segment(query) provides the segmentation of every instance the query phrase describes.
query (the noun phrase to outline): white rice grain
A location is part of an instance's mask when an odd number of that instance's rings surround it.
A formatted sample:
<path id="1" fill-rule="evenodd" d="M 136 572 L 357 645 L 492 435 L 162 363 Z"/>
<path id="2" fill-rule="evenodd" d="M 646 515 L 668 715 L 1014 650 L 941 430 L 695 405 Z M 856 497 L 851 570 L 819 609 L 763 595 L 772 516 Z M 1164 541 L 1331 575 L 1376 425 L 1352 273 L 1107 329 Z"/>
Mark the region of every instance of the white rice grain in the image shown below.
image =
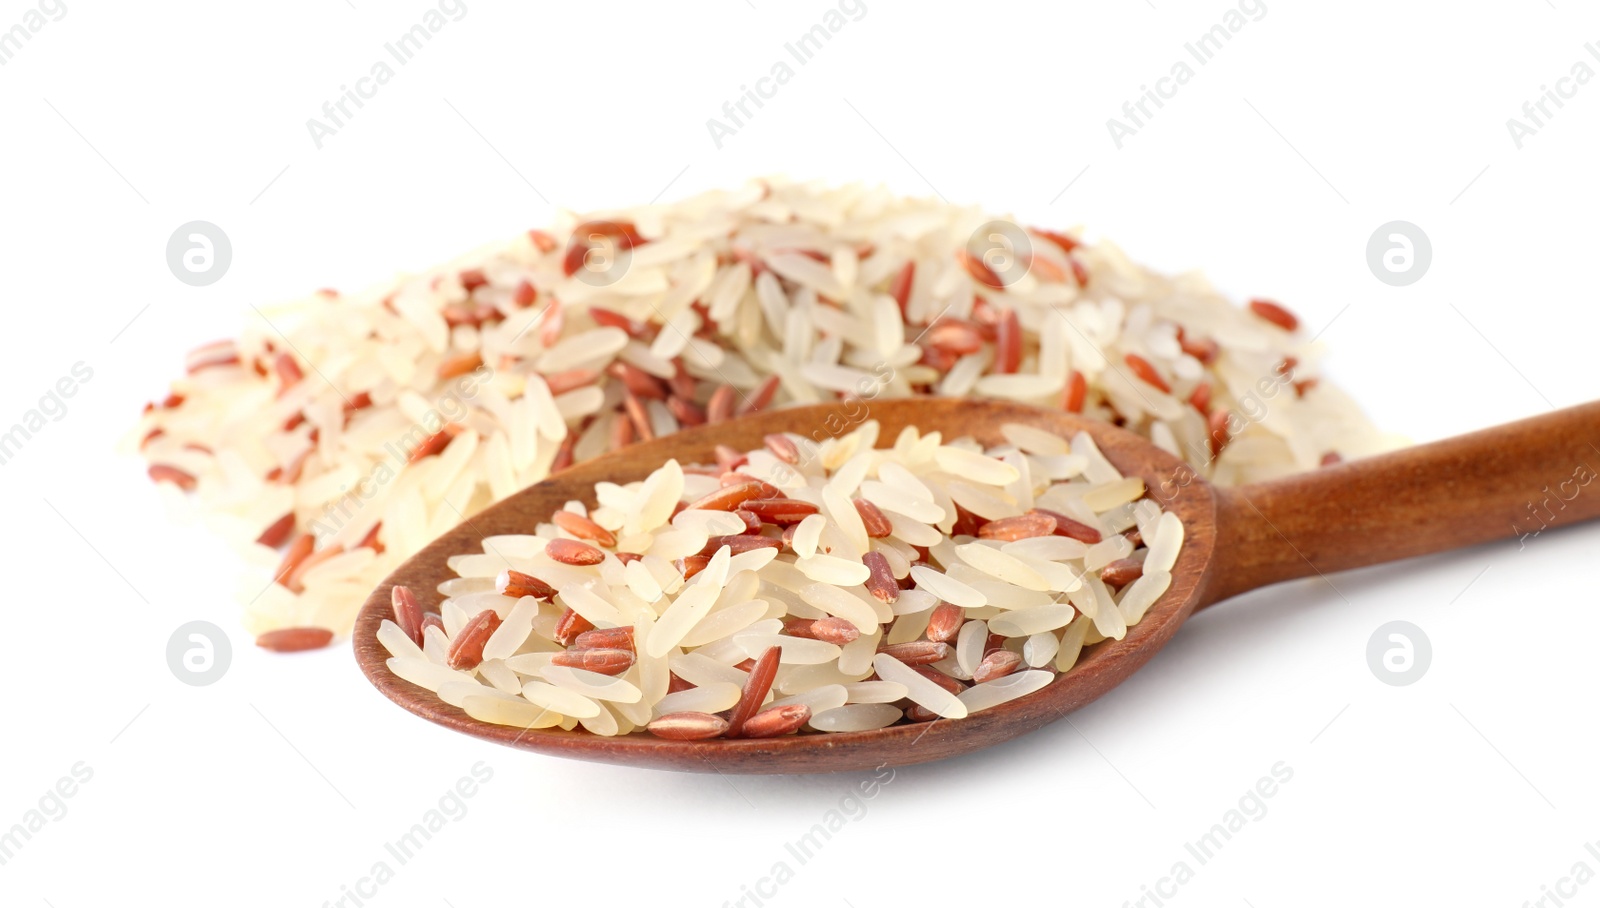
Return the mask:
<path id="1" fill-rule="evenodd" d="M 994 617 L 988 621 L 988 628 L 990 632 L 1010 637 L 1024 637 L 1043 631 L 1054 630 L 1065 626 L 1075 617 L 1075 609 L 1068 603 L 1058 603 L 1031 608 L 1008 611 Z"/>
<path id="2" fill-rule="evenodd" d="M 1149 543 L 1149 554 L 1144 562 L 1148 571 L 1170 572 L 1175 563 L 1184 538 L 1184 529 L 1181 519 L 1171 512 L 1163 514 L 1158 522 L 1156 535 Z"/>
<path id="3" fill-rule="evenodd" d="M 1125 622 L 1130 626 L 1142 620 L 1146 612 L 1169 588 L 1172 578 L 1171 574 L 1165 571 L 1152 570 L 1144 573 L 1130 585 L 1123 595 L 1118 607 Z"/>
<path id="4" fill-rule="evenodd" d="M 714 682 L 709 684 L 665 695 L 655 706 L 654 712 L 658 716 L 675 712 L 690 711 L 714 713 L 731 708 L 739 701 L 741 690 L 739 685 L 722 682 Z"/>
<path id="5" fill-rule="evenodd" d="M 894 657 L 880 652 L 873 660 L 873 665 L 880 679 L 901 684 L 906 687 L 908 699 L 943 718 L 958 719 L 967 716 L 967 707 L 953 694 L 912 670 Z"/>
<path id="6" fill-rule="evenodd" d="M 962 692 L 958 698 L 969 715 L 1018 698 L 1042 689 L 1050 683 L 1053 677 L 1049 671 L 1029 670 L 1011 674 L 1001 678 L 975 685 Z"/>
<path id="7" fill-rule="evenodd" d="M 844 685 L 849 703 L 872 704 L 893 703 L 905 697 L 907 693 L 905 686 L 895 682 L 878 680 L 856 682 Z"/>
<path id="8" fill-rule="evenodd" d="M 891 705 L 876 702 L 846 705 L 813 714 L 809 722 L 810 726 L 822 732 L 857 732 L 889 727 L 901 718 L 901 710 Z"/>
<path id="9" fill-rule="evenodd" d="M 645 650 L 650 656 L 658 658 L 666 656 L 669 650 L 679 645 L 681 641 L 708 612 L 721 591 L 720 585 L 698 584 L 686 588 L 662 613 L 652 629 Z"/>
<path id="10" fill-rule="evenodd" d="M 796 565 L 806 577 L 816 582 L 841 587 L 853 586 L 864 583 L 870 577 L 870 570 L 858 560 L 852 560 L 832 555 L 817 554 L 797 561 Z"/>
<path id="11" fill-rule="evenodd" d="M 733 640 L 749 658 L 757 658 L 774 646 L 781 647 L 780 662 L 784 664 L 810 665 L 836 661 L 842 652 L 840 646 L 822 641 L 777 634 L 747 633 L 734 636 Z"/>
<path id="12" fill-rule="evenodd" d="M 987 598 L 977 590 L 968 585 L 923 565 L 916 565 L 911 568 L 911 576 L 918 586 L 938 598 L 952 604 L 964 607 L 979 607 L 987 604 Z"/>
<path id="13" fill-rule="evenodd" d="M 552 685 L 581 695 L 590 699 L 632 703 L 637 702 L 643 697 L 638 687 L 623 679 L 575 668 L 551 665 L 541 670 L 541 676 Z"/>

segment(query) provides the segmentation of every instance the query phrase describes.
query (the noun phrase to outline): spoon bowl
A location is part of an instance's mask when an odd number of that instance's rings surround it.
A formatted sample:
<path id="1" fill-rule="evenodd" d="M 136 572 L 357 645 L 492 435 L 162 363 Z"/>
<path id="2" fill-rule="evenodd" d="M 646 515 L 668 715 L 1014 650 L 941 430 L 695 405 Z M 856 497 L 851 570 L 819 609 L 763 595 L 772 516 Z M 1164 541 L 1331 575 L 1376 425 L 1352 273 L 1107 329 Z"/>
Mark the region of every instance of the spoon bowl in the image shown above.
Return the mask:
<path id="1" fill-rule="evenodd" d="M 1182 460 L 1125 430 L 1067 413 L 996 401 L 908 399 L 888 401 L 851 401 L 762 412 L 721 424 L 697 427 L 595 458 L 518 492 L 460 524 L 406 561 L 369 596 L 353 629 L 355 655 L 366 677 L 387 697 L 417 716 L 467 734 L 540 753 L 659 769 L 729 773 L 793 773 L 850 771 L 931 761 L 970 752 L 1025 734 L 1097 699 L 1147 663 L 1196 609 L 1269 583 L 1471 545 L 1600 516 L 1600 488 L 1583 491 L 1600 466 L 1600 404 L 1590 404 L 1475 434 L 1239 489 L 1215 489 Z M 1124 636 L 1087 647 L 1075 666 L 1038 691 L 962 718 L 893 726 L 871 731 L 688 741 L 639 734 L 605 737 L 578 730 L 524 729 L 481 722 L 391 673 L 375 632 L 390 612 L 391 587 L 408 585 L 426 611 L 438 610 L 440 583 L 455 576 L 446 564 L 449 556 L 478 551 L 488 536 L 529 532 L 570 499 L 594 506 L 594 483 L 639 481 L 671 457 L 685 464 L 715 462 L 714 446 L 756 449 L 768 433 L 793 432 L 821 439 L 844 434 L 866 419 L 878 420 L 887 440 L 909 425 L 950 438 L 970 436 L 987 446 L 1002 443 L 1001 425 L 1020 422 L 1065 437 L 1085 431 L 1123 475 L 1142 477 L 1149 496 L 1182 520 L 1186 536 L 1167 591 Z M 1535 523 L 1520 499 L 1538 501 L 1541 485 L 1561 500 Z"/>

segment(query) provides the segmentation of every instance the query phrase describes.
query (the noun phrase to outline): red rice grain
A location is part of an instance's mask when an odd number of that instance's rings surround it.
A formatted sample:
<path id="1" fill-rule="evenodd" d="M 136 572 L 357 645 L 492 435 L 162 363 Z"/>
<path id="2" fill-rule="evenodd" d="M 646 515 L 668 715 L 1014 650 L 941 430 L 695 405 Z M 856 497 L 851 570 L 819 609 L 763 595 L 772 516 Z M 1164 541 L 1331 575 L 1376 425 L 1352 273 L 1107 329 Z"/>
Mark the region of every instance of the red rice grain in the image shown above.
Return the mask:
<path id="1" fill-rule="evenodd" d="M 397 585 L 391 588 L 391 604 L 395 622 L 403 633 L 420 647 L 423 643 L 423 613 L 417 599 L 407 586 Z"/>
<path id="2" fill-rule="evenodd" d="M 773 683 L 780 663 L 781 647 L 773 646 L 764 651 L 750 668 L 738 702 L 729 715 L 727 733 L 728 737 L 737 737 L 742 734 L 748 720 L 757 714 Z"/>
<path id="3" fill-rule="evenodd" d="M 655 736 L 670 740 L 705 740 L 723 736 L 729 728 L 729 723 L 724 719 L 716 715 L 702 712 L 686 711 L 672 713 L 660 716 L 647 724 L 646 729 Z"/>
<path id="4" fill-rule="evenodd" d="M 1276 325 L 1286 331 L 1292 332 L 1297 330 L 1299 323 L 1298 318 L 1286 308 L 1272 300 L 1259 298 L 1249 300 L 1248 308 L 1257 316 Z"/>
<path id="5" fill-rule="evenodd" d="M 456 635 L 449 649 L 447 660 L 449 667 L 456 670 L 469 670 L 477 667 L 483 661 L 483 647 L 502 621 L 493 609 L 485 609 L 467 621 Z"/>
<path id="6" fill-rule="evenodd" d="M 291 627 L 267 632 L 258 636 L 255 641 L 256 645 L 264 649 L 282 653 L 303 651 L 322 648 L 330 644 L 335 634 L 326 628 L 310 627 Z"/>
<path id="7" fill-rule="evenodd" d="M 763 738 L 780 736 L 799 730 L 811 717 L 811 709 L 802 703 L 783 706 L 773 707 L 755 714 L 745 722 L 740 735 L 747 738 Z"/>

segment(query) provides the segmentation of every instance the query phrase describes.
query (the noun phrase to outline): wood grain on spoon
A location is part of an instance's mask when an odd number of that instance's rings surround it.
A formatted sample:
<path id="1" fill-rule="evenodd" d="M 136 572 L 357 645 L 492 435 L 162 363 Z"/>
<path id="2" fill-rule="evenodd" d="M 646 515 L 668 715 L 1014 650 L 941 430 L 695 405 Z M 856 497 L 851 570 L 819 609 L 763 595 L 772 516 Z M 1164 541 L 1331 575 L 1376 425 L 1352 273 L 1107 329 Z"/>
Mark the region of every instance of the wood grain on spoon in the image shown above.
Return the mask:
<path id="1" fill-rule="evenodd" d="M 1131 433 L 1072 414 L 992 401 L 911 399 L 872 402 L 865 418 L 859 401 L 762 412 L 681 432 L 596 458 L 513 495 L 448 532 L 402 565 L 374 591 L 358 616 L 353 645 L 363 672 L 384 695 L 422 718 L 478 737 L 548 754 L 653 768 L 734 773 L 830 772 L 927 762 L 990 746 L 1034 730 L 1100 697 L 1147 663 L 1195 610 L 1263 585 L 1519 536 L 1600 516 L 1600 488 L 1588 485 L 1600 467 L 1600 404 L 1590 404 L 1449 440 L 1238 489 L 1215 489 L 1177 459 Z M 1023 423 L 1066 436 L 1085 430 L 1123 474 L 1143 477 L 1150 496 L 1183 521 L 1186 537 L 1167 592 L 1123 638 L 1089 647 L 1075 667 L 1038 692 L 959 719 L 836 734 L 678 741 L 646 734 L 609 737 L 556 729 L 523 729 L 481 723 L 390 673 L 375 631 L 391 610 L 391 587 L 408 585 L 430 612 L 439 606 L 438 583 L 455 576 L 445 564 L 448 556 L 479 550 L 485 536 L 526 533 L 571 499 L 593 503 L 594 483 L 638 481 L 670 457 L 682 463 L 716 463 L 718 445 L 751 450 L 779 432 L 820 439 L 854 428 L 863 418 L 878 419 L 885 440 L 909 426 L 998 445 L 1003 423 Z M 729 496 L 728 508 L 757 497 L 744 491 Z"/>

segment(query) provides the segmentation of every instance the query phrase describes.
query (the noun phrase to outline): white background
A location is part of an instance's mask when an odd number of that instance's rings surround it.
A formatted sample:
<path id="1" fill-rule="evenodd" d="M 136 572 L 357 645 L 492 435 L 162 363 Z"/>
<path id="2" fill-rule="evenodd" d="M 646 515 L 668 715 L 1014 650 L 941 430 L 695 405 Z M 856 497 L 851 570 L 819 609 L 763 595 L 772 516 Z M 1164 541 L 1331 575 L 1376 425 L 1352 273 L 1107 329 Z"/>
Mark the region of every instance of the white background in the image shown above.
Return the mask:
<path id="1" fill-rule="evenodd" d="M 1600 790 L 1594 771 L 1597 529 L 1586 528 L 1261 591 L 1198 616 L 1144 672 L 1088 709 L 1012 745 L 941 764 L 904 768 L 804 867 L 784 851 L 853 789 L 861 777 L 721 778 L 579 764 L 496 748 L 413 719 L 368 688 L 344 646 L 293 658 L 258 653 L 235 624 L 236 563 L 221 545 L 165 519 L 138 463 L 111 448 L 196 343 L 234 332 L 259 304 L 326 286 L 354 287 L 547 221 L 554 211 L 671 198 L 765 174 L 868 180 L 1116 239 L 1136 257 L 1168 271 L 1202 267 L 1233 296 L 1273 295 L 1325 330 L 1331 371 L 1383 427 L 1425 441 L 1598 398 L 1594 278 L 1600 84 L 1588 84 L 1518 151 L 1504 122 L 1585 55 L 1600 16 L 1573 2 L 1267 4 L 1267 8 L 1119 151 L 1104 125 L 1229 7 L 1167 0 L 1063 4 L 868 4 L 719 151 L 704 124 L 828 9 L 823 0 L 640 4 L 467 4 L 321 151 L 304 126 L 428 8 L 419 2 L 127 3 L 69 1 L 0 71 L 0 257 L 6 264 L 0 423 L 8 427 L 79 360 L 94 370 L 68 410 L 0 469 L 5 521 L 3 830 L 81 760 L 94 776 L 0 872 L 0 903 L 323 906 L 357 883 L 398 837 L 481 760 L 493 779 L 369 904 L 472 907 L 569 899 L 716 906 L 736 901 L 785 859 L 796 872 L 766 904 L 888 908 L 923 893 L 947 903 L 1126 904 L 1185 859 L 1196 873 L 1174 896 L 1180 905 L 1525 904 L 1583 862 L 1599 872 Z M 163 650 L 174 627 L 200 617 L 230 629 L 236 658 L 220 683 L 197 690 L 173 679 Z M 168 234 L 194 218 L 221 224 L 235 248 L 227 277 L 203 290 L 178 283 L 163 260 Z M 1413 287 L 1389 288 L 1368 272 L 1364 249 L 1375 227 L 1394 218 L 1416 222 L 1433 239 L 1432 269 Z M 1364 655 L 1372 631 L 1394 618 L 1418 623 L 1433 640 L 1433 666 L 1413 687 L 1377 682 Z M 1203 867 L 1184 851 L 1281 760 L 1294 772 L 1258 817 Z M 21 21 L 29 3 L 3 0 L 0 30 Z M 1600 904 L 1598 880 L 1568 904 Z"/>

